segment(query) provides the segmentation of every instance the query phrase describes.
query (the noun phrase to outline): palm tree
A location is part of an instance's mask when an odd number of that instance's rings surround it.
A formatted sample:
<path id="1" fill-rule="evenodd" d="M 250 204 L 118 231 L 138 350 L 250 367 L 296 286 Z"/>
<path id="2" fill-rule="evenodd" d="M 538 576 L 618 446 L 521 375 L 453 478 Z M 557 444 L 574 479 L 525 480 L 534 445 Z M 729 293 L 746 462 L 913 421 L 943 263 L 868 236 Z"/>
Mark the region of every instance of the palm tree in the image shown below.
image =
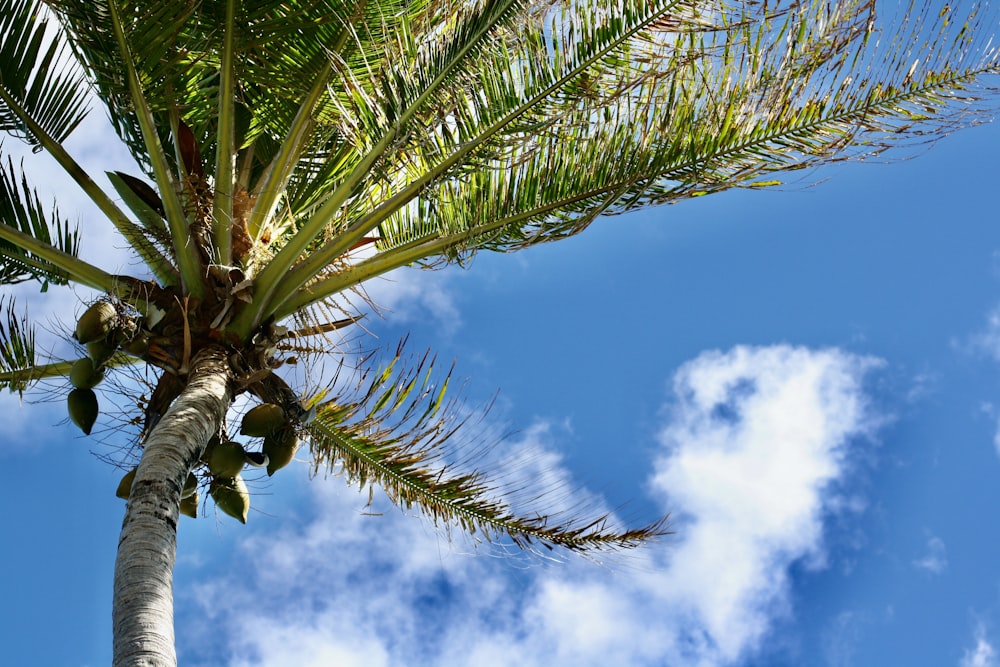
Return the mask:
<path id="1" fill-rule="evenodd" d="M 149 273 L 117 276 L 78 258 L 79 234 L 54 211 L 48 212 L 13 162 L 0 163 L 0 276 L 5 284 L 82 285 L 101 293 L 76 324 L 75 338 L 87 353 L 76 361 L 39 361 L 31 323 L 9 303 L 0 337 L 2 385 L 22 392 L 39 379 L 69 377 L 71 417 L 89 434 L 99 408 L 93 388 L 107 372 L 147 367 L 159 374 L 149 396 L 134 396 L 141 456 L 118 490 L 128 500 L 115 570 L 114 665 L 174 665 L 171 582 L 178 514 L 197 515 L 198 491 L 207 489 L 220 509 L 246 522 L 249 499 L 241 474 L 245 465 L 264 466 L 271 475 L 293 458 L 302 437 L 317 469 L 342 469 L 361 486 L 377 482 L 398 504 L 418 507 L 435 520 L 530 549 L 538 546 L 584 552 L 631 547 L 667 532 L 663 521 L 636 529 L 620 528 L 608 517 L 565 517 L 515 511 L 503 489 L 456 457 L 457 437 L 469 427 L 445 397 L 449 374 L 438 377 L 428 356 L 406 369 L 399 349 L 387 364 L 363 369 L 352 383 L 338 376 L 314 391 L 289 386 L 278 367 L 325 351 L 338 331 L 357 323 L 349 302 L 365 281 L 400 267 L 461 263 L 479 250 L 507 252 L 577 234 L 597 217 L 740 187 L 777 184 L 776 174 L 843 159 L 873 156 L 894 145 L 931 140 L 982 118 L 987 77 L 1000 73 L 1000 57 L 990 41 L 997 17 L 984 6 L 915 1 L 883 23 L 874 1 L 622 0 L 603 2 L 336 0 L 211 0 L 152 3 L 129 0 L 0 0 L 0 128 L 55 158 L 124 238 Z M 109 172 L 111 193 L 81 168 L 63 145 L 93 104 L 102 107 L 142 173 Z M 232 403 L 244 393 L 260 404 L 241 417 L 242 435 L 262 439 L 259 452 L 234 442 Z"/>

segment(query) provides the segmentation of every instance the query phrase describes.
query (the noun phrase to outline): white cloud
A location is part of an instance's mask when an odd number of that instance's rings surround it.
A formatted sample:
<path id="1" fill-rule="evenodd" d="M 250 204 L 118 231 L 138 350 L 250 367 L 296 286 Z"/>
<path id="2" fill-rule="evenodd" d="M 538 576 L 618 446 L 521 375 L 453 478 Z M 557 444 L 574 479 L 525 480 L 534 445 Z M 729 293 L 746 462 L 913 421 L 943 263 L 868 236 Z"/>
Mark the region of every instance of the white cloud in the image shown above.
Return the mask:
<path id="1" fill-rule="evenodd" d="M 821 637 L 822 650 L 825 663 L 830 667 L 853 667 L 860 664 L 856 659 L 859 645 L 869 636 L 883 632 L 883 628 L 892 623 L 895 616 L 894 606 L 888 605 L 879 612 L 864 610 L 844 610 L 829 620 L 823 630 Z M 816 664 L 819 662 L 810 659 L 809 664 Z"/>
<path id="2" fill-rule="evenodd" d="M 993 439 L 994 448 L 998 456 L 1000 456 L 1000 418 L 996 407 L 991 401 L 982 401 L 979 406 L 979 411 L 990 419 L 994 420 L 996 424 Z"/>
<path id="3" fill-rule="evenodd" d="M 970 350 L 987 356 L 1000 363 L 1000 304 L 989 311 L 985 328 L 979 332 L 971 336 L 967 346 Z"/>
<path id="4" fill-rule="evenodd" d="M 184 664 L 276 665 L 360 664 L 408 666 L 452 664 L 547 666 L 663 665 L 703 667 L 733 664 L 752 654 L 791 606 L 790 565 L 823 563 L 823 519 L 837 495 L 836 485 L 848 466 L 850 442 L 874 429 L 860 382 L 874 361 L 831 350 L 817 351 L 779 346 L 704 354 L 677 371 L 669 423 L 661 432 L 663 449 L 654 462 L 650 486 L 676 518 L 679 535 L 601 567 L 578 559 L 555 565 L 535 559 L 499 559 L 468 555 L 464 541 L 448 547 L 429 524 L 403 515 L 381 500 L 365 511 L 364 499 L 335 479 L 312 481 L 309 507 L 263 508 L 266 513 L 288 516 L 278 531 L 264 516 L 254 522 L 220 575 L 203 572 L 193 592 L 179 592 L 179 609 L 198 608 L 177 621 Z M 567 474 L 552 449 L 552 433 L 538 426 L 512 447 L 520 459 L 545 463 L 552 478 L 561 482 Z"/>
<path id="5" fill-rule="evenodd" d="M 391 272 L 385 276 L 368 281 L 363 286 L 366 294 L 386 319 L 397 326 L 427 319 L 428 313 L 441 327 L 445 334 L 455 333 L 461 324 L 461 316 L 447 283 L 455 277 L 456 272 L 435 271 L 404 268 Z"/>
<path id="6" fill-rule="evenodd" d="M 974 647 L 966 649 L 960 662 L 960 667 L 997 667 L 1000 663 L 997 659 L 997 651 L 987 639 L 985 635 L 985 629 L 982 624 L 977 624 L 975 631 L 975 643 Z"/>
<path id="7" fill-rule="evenodd" d="M 863 612 L 845 611 L 837 615 L 825 630 L 823 636 L 823 648 L 827 664 L 833 667 L 849 667 L 854 664 L 854 656 L 865 627 L 871 623 L 869 615 Z"/>
<path id="8" fill-rule="evenodd" d="M 976 348 L 992 357 L 995 361 L 1000 361 L 1000 306 L 992 310 L 988 316 L 986 329 L 973 337 L 973 341 Z"/>
<path id="9" fill-rule="evenodd" d="M 925 570 L 933 574 L 940 574 L 944 572 L 947 567 L 947 556 L 945 544 L 939 537 L 931 536 L 927 541 L 927 551 L 923 556 L 913 561 L 913 565 L 919 569 Z"/>
<path id="10" fill-rule="evenodd" d="M 669 453 L 658 462 L 653 486 L 682 512 L 684 541 L 673 555 L 667 578 L 676 599 L 681 599 L 722 661 L 734 661 L 764 638 L 772 620 L 789 612 L 788 567 L 796 562 L 821 562 L 823 517 L 835 483 L 844 471 L 849 441 L 873 429 L 861 390 L 861 378 L 876 362 L 835 351 L 778 346 L 766 348 L 738 347 L 727 353 L 705 353 L 679 370 L 673 387 L 679 399 L 662 437 Z"/>
<path id="11" fill-rule="evenodd" d="M 20 169 L 22 160 L 30 184 L 37 192 L 45 210 L 50 212 L 52 202 L 56 203 L 61 216 L 79 224 L 81 239 L 81 257 L 112 273 L 133 273 L 144 270 L 139 268 L 135 256 L 113 226 L 84 192 L 48 153 L 33 154 L 27 144 L 10 138 L 3 145 L 5 168 L 7 155 L 12 158 L 16 169 Z M 98 108 L 89 114 L 66 142 L 67 150 L 113 200 L 119 199 L 105 177 L 105 171 L 120 170 L 139 176 L 140 171 L 104 115 Z"/>

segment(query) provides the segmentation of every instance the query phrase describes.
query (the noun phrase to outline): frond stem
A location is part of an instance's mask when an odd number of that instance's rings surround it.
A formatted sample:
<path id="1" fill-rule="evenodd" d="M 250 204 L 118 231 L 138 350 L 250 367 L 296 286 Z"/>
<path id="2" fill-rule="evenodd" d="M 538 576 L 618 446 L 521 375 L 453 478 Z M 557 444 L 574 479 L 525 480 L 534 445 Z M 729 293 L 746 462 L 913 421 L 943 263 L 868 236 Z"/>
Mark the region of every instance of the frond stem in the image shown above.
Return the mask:
<path id="1" fill-rule="evenodd" d="M 104 292 L 111 292 L 114 288 L 114 277 L 100 269 L 49 244 L 41 241 L 8 225 L 0 224 L 0 238 L 37 256 L 61 270 L 73 281 Z M 24 258 L 9 255 L 0 249 L 0 253 L 11 257 L 17 261 L 24 262 Z"/>
<path id="2" fill-rule="evenodd" d="M 0 387 L 16 386 L 22 383 L 57 377 L 68 377 L 75 360 L 66 360 L 52 363 L 33 366 L 29 368 L 16 369 L 0 372 Z M 117 353 L 104 363 L 105 366 L 111 368 L 134 365 L 139 361 L 121 353 Z"/>
<path id="3" fill-rule="evenodd" d="M 64 377 L 68 375 L 72 366 L 73 361 L 61 361 L 54 363 L 0 372 L 0 387 L 8 387 L 17 386 L 43 379 L 54 377 Z"/>
<path id="4" fill-rule="evenodd" d="M 110 15 L 121 56 L 125 67 L 129 90 L 146 147 L 149 160 L 159 189 L 172 239 L 184 291 L 198 297 L 204 296 L 204 286 L 202 276 L 202 264 L 195 241 L 189 229 L 189 225 L 156 128 L 154 119 L 143 92 L 119 14 L 118 0 L 108 0 Z"/>
<path id="5" fill-rule="evenodd" d="M 218 108 L 218 129 L 212 228 L 213 232 L 215 261 L 224 265 L 230 265 L 232 261 L 232 235 L 231 230 L 233 210 L 235 122 L 235 85 L 234 78 L 235 20 L 237 0 L 227 0 L 221 59 Z"/>

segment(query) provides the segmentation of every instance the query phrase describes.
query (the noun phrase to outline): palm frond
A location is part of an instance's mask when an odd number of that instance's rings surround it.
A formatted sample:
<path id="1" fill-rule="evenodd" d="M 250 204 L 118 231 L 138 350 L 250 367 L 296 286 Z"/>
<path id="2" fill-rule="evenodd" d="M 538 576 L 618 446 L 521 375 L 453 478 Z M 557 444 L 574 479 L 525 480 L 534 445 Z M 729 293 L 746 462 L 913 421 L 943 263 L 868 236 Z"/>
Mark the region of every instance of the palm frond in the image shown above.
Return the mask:
<path id="1" fill-rule="evenodd" d="M 391 57 L 378 58 L 384 65 L 382 71 L 375 70 L 367 55 L 379 53 L 375 48 L 362 53 L 362 66 L 359 72 L 339 61 L 334 72 L 343 95 L 331 94 L 335 132 L 351 147 L 351 151 L 334 151 L 333 155 L 338 161 L 338 179 L 331 183 L 313 183 L 308 194 L 325 191 L 315 207 L 289 221 L 286 241 L 260 271 L 260 283 L 263 287 L 253 307 L 237 320 L 235 326 L 251 328 L 261 321 L 272 299 L 284 300 L 290 292 L 307 281 L 309 270 L 331 263 L 332 258 L 358 241 L 365 234 L 352 227 L 339 231 L 330 242 L 338 248 L 324 254 L 325 262 L 311 261 L 308 268 L 289 274 L 288 270 L 324 231 L 333 231 L 330 221 L 344 204 L 359 193 L 365 180 L 382 161 L 387 152 L 395 154 L 411 124 L 420 124 L 418 118 L 429 107 L 435 109 L 439 93 L 470 66 L 496 33 L 514 22 L 522 3 L 517 0 L 488 0 L 483 2 L 446 6 L 440 10 L 448 20 L 432 24 L 422 43 L 415 43 L 407 21 L 395 23 L 396 42 L 387 44 Z M 318 170 L 319 175 L 328 176 L 326 170 Z M 282 288 L 275 297 L 279 283 Z"/>
<path id="2" fill-rule="evenodd" d="M 88 91 L 80 69 L 75 66 L 65 45 L 66 41 L 64 32 L 53 27 L 40 3 L 15 0 L 3 0 L 0 10 L 0 129 L 24 140 L 36 151 L 47 150 L 113 223 L 158 276 L 168 284 L 172 284 L 170 263 L 142 236 L 140 231 L 116 206 L 69 154 L 62 143 L 87 114 Z"/>
<path id="3" fill-rule="evenodd" d="M 171 117 L 191 128 L 206 154 L 215 154 L 220 100 L 220 66 L 226 51 L 231 59 L 234 80 L 240 82 L 232 100 L 240 116 L 236 121 L 239 148 L 249 148 L 260 136 L 281 140 L 329 61 L 354 42 L 345 38 L 348 31 L 372 39 L 388 39 L 378 24 L 427 13 L 428 3 L 387 0 L 367 11 L 365 1 L 309 0 L 294 2 L 239 2 L 228 15 L 226 0 L 208 0 L 150 4 L 131 0 L 117 0 L 115 7 L 124 28 L 128 50 L 165 144 L 172 133 Z M 123 77 L 126 64 L 115 36 L 113 13 L 107 0 L 97 3 L 68 0 L 45 0 L 69 29 L 76 55 L 95 82 L 98 96 L 107 107 L 119 133 L 139 162 L 146 165 L 145 141 Z M 262 149 L 252 159 L 257 177 L 272 157 Z M 229 49 L 223 49 L 224 37 L 232 40 Z"/>
<path id="4" fill-rule="evenodd" d="M 43 143 L 32 123 L 39 127 L 57 142 L 62 142 L 79 124 L 87 114 L 87 91 L 79 71 L 67 57 L 63 41 L 46 34 L 50 27 L 48 21 L 41 17 L 39 3 L 29 0 L 0 0 L 0 34 L 4 38 L 0 45 L 0 129 L 14 134 L 40 151 Z M 28 117 L 33 123 L 25 122 Z"/>
<path id="5" fill-rule="evenodd" d="M 217 114 L 215 186 L 213 202 L 212 230 L 215 252 L 215 260 L 224 265 L 232 265 L 232 242 L 231 229 L 233 222 L 233 200 L 235 192 L 235 170 L 236 145 L 235 126 L 236 122 L 235 97 L 235 41 L 237 4 L 236 0 L 227 0 L 225 17 L 222 29 L 223 44 L 221 50 L 219 70 L 219 88 Z"/>
<path id="6" fill-rule="evenodd" d="M 485 129 L 481 120 L 489 109 L 505 108 L 499 86 L 520 75 L 511 67 L 467 99 L 494 96 L 480 108 L 469 101 L 449 125 L 439 125 L 431 137 L 406 149 L 396 176 L 372 187 L 345 216 L 347 225 L 367 228 L 378 221 L 379 254 L 305 287 L 275 311 L 280 316 L 405 263 L 451 261 L 481 249 L 509 251 L 579 233 L 598 214 L 612 214 L 740 187 L 776 182 L 775 175 L 840 160 L 879 157 L 885 150 L 932 141 L 987 116 L 998 88 L 989 81 L 1000 72 L 1000 52 L 989 44 L 988 24 L 996 15 L 977 5 L 960 17 L 957 9 L 939 10 L 932 2 L 912 6 L 902 27 L 876 22 L 873 2 L 859 0 L 853 3 L 790 4 L 785 11 L 705 19 L 662 17 L 635 34 L 630 48 L 646 49 L 642 58 L 634 51 L 609 65 L 610 51 L 594 62 L 572 59 L 571 78 L 534 103 L 502 128 L 493 120 Z M 332 258 L 325 251 L 343 252 L 330 244 L 294 269 L 304 274 Z M 534 67 L 531 80 L 551 80 L 557 73 Z M 504 66 L 502 58 L 485 66 L 486 73 Z M 508 62 L 532 61 L 526 51 Z"/>
<path id="7" fill-rule="evenodd" d="M 300 286 L 366 234 L 378 228 L 383 221 L 427 191 L 427 187 L 451 173 L 464 174 L 475 168 L 506 169 L 517 162 L 521 151 L 535 151 L 533 137 L 555 123 L 566 129 L 575 126 L 564 121 L 569 113 L 583 118 L 583 127 L 573 133 L 586 133 L 603 107 L 611 107 L 642 85 L 669 80 L 680 63 L 691 59 L 686 48 L 683 52 L 648 46 L 647 34 L 667 15 L 688 34 L 691 25 L 700 25 L 697 4 L 674 0 L 649 3 L 642 0 L 626 0 L 609 13 L 604 6 L 572 5 L 577 17 L 554 8 L 560 23 L 547 24 L 541 21 L 519 23 L 517 39 L 499 37 L 484 43 L 469 62 L 470 72 L 448 80 L 448 89 L 435 98 L 434 117 L 423 117 L 422 132 L 412 132 L 393 154 L 396 162 L 382 179 L 368 180 L 366 192 L 359 193 L 341 219 L 346 218 L 339 232 L 280 279 L 275 289 L 277 302 L 290 298 L 292 289 Z M 616 83 L 605 101 L 568 94 L 567 87 L 586 77 L 598 81 L 603 77 Z M 359 109 L 352 109 L 342 117 L 364 113 Z M 492 153 L 500 164 L 487 164 Z"/>
<path id="8" fill-rule="evenodd" d="M 587 518 L 543 513 L 531 500 L 545 497 L 546 491 L 533 482 L 529 499 L 519 497 L 517 488 L 509 488 L 474 468 L 490 444 L 457 443 L 477 428 L 472 415 L 457 417 L 457 403 L 447 397 L 452 372 L 435 381 L 435 360 L 427 354 L 410 368 L 402 368 L 401 345 L 390 363 L 373 372 L 361 374 L 355 383 L 336 397 L 317 406 L 315 419 L 307 425 L 315 468 L 340 473 L 363 488 L 377 483 L 401 508 L 417 508 L 444 527 L 457 526 L 489 543 L 505 537 L 521 548 L 556 547 L 582 552 L 633 547 L 667 533 L 665 520 L 635 529 L 620 529 L 611 515 L 606 513 Z"/>
<path id="9" fill-rule="evenodd" d="M 108 0 L 97 2 L 80 2 L 73 0 L 43 0 L 56 13 L 69 35 L 69 40 L 76 58 L 93 82 L 96 95 L 105 106 L 116 131 L 137 161 L 145 167 L 150 168 L 147 148 L 128 82 L 126 60 L 117 40 L 112 8 Z M 144 91 L 156 111 L 169 112 L 156 104 L 166 98 L 155 93 L 179 87 L 199 89 L 198 80 L 185 79 L 194 75 L 184 66 L 184 56 L 174 46 L 178 33 L 195 6 L 195 2 L 146 3 L 118 0 L 115 5 L 128 39 L 129 55 L 133 60 L 132 65 L 145 85 Z M 170 143 L 168 114 L 164 115 L 160 129 L 160 139 L 166 146 Z"/>
<path id="10" fill-rule="evenodd" d="M 146 63 L 157 56 L 164 57 L 157 49 L 150 55 L 149 45 L 138 55 L 132 53 L 132 44 L 144 44 L 133 34 L 133 23 L 148 30 L 149 26 L 134 20 L 131 14 L 123 13 L 116 0 L 109 0 L 108 5 L 112 29 L 119 49 L 125 81 L 136 120 L 145 145 L 145 153 L 162 199 L 177 265 L 185 292 L 199 298 L 204 296 L 204 286 L 200 278 L 202 271 L 202 258 L 193 227 L 188 218 L 181 196 L 183 178 L 193 174 L 195 168 L 188 164 L 180 179 L 173 169 L 160 137 L 161 130 L 145 92 L 147 87 L 140 77 L 150 69 Z M 172 121 L 171 126 L 176 150 L 183 158 L 190 153 L 189 133 L 181 131 L 182 123 Z M 156 12 L 157 17 L 167 22 L 176 20 L 176 7 L 169 16 L 165 16 L 167 5 L 161 5 Z M 147 9 L 140 9 L 139 14 L 149 13 Z M 193 159 L 189 155 L 187 163 Z"/>
<path id="11" fill-rule="evenodd" d="M 79 243 L 79 231 L 58 215 L 58 209 L 46 214 L 37 193 L 30 186 L 23 171 L 19 188 L 12 175 L 16 172 L 12 161 L 8 160 L 7 168 L 0 161 L 0 224 L 5 229 L 0 229 L 0 284 L 13 284 L 33 279 L 42 284 L 43 292 L 49 284 L 64 285 L 72 278 L 79 280 L 81 267 L 90 277 L 85 282 L 101 289 L 106 285 L 110 286 L 110 276 L 78 259 Z"/>
<path id="12" fill-rule="evenodd" d="M 0 387 L 21 393 L 26 390 L 32 381 L 39 378 L 34 371 L 36 364 L 35 333 L 27 318 L 26 312 L 20 315 L 16 314 L 14 299 L 10 299 L 3 314 L 5 320 L 0 322 Z M 4 299 L 0 298 L 0 311 L 4 311 Z"/>

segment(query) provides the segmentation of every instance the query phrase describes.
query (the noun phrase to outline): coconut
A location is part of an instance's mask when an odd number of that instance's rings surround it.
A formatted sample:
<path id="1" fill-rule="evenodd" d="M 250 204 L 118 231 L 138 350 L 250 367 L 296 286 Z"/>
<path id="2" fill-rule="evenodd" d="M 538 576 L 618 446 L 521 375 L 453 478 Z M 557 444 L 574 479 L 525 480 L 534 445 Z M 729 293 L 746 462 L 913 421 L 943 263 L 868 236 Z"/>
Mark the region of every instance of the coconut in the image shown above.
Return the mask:
<path id="1" fill-rule="evenodd" d="M 246 461 L 245 450 L 239 442 L 231 441 L 224 441 L 215 445 L 208 454 L 207 463 L 210 471 L 214 477 L 229 478 L 237 476 L 241 471 Z"/>
<path id="2" fill-rule="evenodd" d="M 116 491 L 116 496 L 126 500 L 130 497 L 131 490 L 137 471 L 137 466 L 125 474 L 120 481 Z"/>
<path id="3" fill-rule="evenodd" d="M 98 301 L 90 306 L 78 320 L 75 334 L 78 341 L 84 344 L 107 337 L 114 328 L 117 320 L 117 311 L 112 304 L 106 301 Z"/>
<path id="4" fill-rule="evenodd" d="M 240 433 L 252 437 L 261 437 L 266 436 L 276 431 L 287 423 L 284 410 L 281 406 L 273 403 L 263 403 L 253 408 L 244 415 L 241 425 Z"/>
<path id="5" fill-rule="evenodd" d="M 71 419 L 86 435 L 90 434 L 99 412 L 99 407 L 96 395 L 92 389 L 75 388 L 68 394 L 67 401 L 68 411 Z"/>
<path id="6" fill-rule="evenodd" d="M 210 455 L 213 448 L 218 445 L 221 441 L 220 436 L 217 434 L 211 436 L 201 457 L 201 461 L 207 464 Z"/>
<path id="7" fill-rule="evenodd" d="M 271 476 L 278 470 L 288 465 L 293 459 L 299 445 L 299 440 L 293 428 L 284 428 L 264 438 L 262 450 L 267 457 L 267 475 Z"/>
<path id="8" fill-rule="evenodd" d="M 249 493 L 243 478 L 238 475 L 230 479 L 218 478 L 212 480 L 209 491 L 219 508 L 225 513 L 237 519 L 242 523 L 246 524 L 250 502 Z"/>
<path id="9" fill-rule="evenodd" d="M 70 370 L 69 377 L 71 383 L 75 388 L 86 389 L 91 389 L 101 382 L 104 376 L 104 372 L 103 368 L 97 368 L 89 357 L 84 357 L 75 361 Z"/>
<path id="10" fill-rule="evenodd" d="M 199 499 L 199 495 L 195 489 L 195 492 L 181 499 L 179 508 L 180 514 L 193 518 L 197 518 L 197 514 Z"/>
<path id="11" fill-rule="evenodd" d="M 149 337 L 143 333 L 139 333 L 122 344 L 122 348 L 131 355 L 138 357 L 145 355 L 149 347 Z"/>
<path id="12" fill-rule="evenodd" d="M 182 491 L 181 496 L 182 500 L 187 498 L 197 493 L 198 477 L 193 473 L 189 473 Z"/>
<path id="13" fill-rule="evenodd" d="M 106 338 L 101 338 L 88 342 L 86 345 L 88 355 L 91 359 L 95 367 L 99 367 L 109 360 L 116 350 L 117 346 L 114 342 Z"/>

